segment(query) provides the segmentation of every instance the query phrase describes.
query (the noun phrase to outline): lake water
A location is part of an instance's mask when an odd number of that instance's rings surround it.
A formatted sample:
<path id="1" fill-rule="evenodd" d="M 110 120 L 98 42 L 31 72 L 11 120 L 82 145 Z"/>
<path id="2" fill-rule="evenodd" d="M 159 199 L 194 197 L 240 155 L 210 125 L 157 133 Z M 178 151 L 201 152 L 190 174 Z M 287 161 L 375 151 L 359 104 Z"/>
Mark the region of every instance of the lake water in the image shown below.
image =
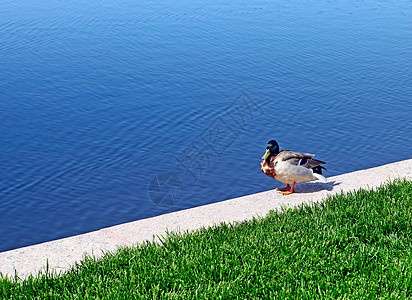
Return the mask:
<path id="1" fill-rule="evenodd" d="M 56 1 L 3 0 L 0 5 L 0 251 L 78 234 L 113 225 L 272 189 L 281 184 L 262 174 L 259 164 L 268 140 L 276 139 L 282 148 L 315 153 L 317 158 L 327 162 L 329 176 L 412 158 L 412 5 L 410 1 L 248 1 L 194 1 L 164 2 L 146 0 Z"/>

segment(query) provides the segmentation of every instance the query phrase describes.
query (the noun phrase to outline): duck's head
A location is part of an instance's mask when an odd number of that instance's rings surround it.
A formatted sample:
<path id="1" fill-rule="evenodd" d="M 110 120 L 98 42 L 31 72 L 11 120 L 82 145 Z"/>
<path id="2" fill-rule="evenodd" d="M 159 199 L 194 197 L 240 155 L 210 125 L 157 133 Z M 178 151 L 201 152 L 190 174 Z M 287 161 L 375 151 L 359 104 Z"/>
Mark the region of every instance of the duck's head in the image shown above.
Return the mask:
<path id="1" fill-rule="evenodd" d="M 272 156 L 276 156 L 280 152 L 278 143 L 274 140 L 270 140 L 268 143 L 266 148 L 266 152 L 262 158 L 263 159 L 267 159 L 271 157 Z"/>

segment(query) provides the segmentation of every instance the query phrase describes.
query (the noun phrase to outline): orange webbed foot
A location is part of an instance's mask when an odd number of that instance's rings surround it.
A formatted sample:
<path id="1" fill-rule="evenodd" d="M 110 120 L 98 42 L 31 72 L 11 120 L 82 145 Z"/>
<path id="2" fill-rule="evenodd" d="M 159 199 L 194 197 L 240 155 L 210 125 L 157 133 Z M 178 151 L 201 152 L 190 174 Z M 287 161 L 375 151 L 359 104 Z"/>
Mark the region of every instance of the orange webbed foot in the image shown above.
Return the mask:
<path id="1" fill-rule="evenodd" d="M 286 187 L 281 187 L 277 188 L 277 190 L 282 191 L 286 191 L 290 189 L 290 185 L 288 184 L 287 183 Z"/>
<path id="2" fill-rule="evenodd" d="M 292 185 L 291 189 L 288 191 L 280 192 L 284 195 L 289 195 L 293 193 L 294 191 L 295 183 L 295 181 Z"/>

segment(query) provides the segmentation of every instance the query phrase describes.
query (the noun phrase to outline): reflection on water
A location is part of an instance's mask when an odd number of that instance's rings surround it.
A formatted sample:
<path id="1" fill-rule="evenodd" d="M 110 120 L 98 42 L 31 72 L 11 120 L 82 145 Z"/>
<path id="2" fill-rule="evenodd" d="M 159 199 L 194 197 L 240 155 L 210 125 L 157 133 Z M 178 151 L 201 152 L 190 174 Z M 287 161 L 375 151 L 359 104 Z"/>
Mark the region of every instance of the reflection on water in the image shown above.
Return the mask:
<path id="1" fill-rule="evenodd" d="M 112 225 L 275 188 L 278 183 L 262 174 L 258 167 L 268 139 L 276 139 L 281 147 L 312 153 L 328 163 L 329 176 L 411 158 L 412 73 L 411 22 L 412 11 L 410 1 L 372 1 L 336 3 L 314 3 L 295 1 L 285 3 L 249 2 L 215 2 L 159 3 L 152 1 L 59 2 L 50 0 L 40 3 L 23 0 L 13 1 L 5 0 L 0 6 L 0 143 L 2 150 L 0 162 L 0 251 L 89 231 Z"/>

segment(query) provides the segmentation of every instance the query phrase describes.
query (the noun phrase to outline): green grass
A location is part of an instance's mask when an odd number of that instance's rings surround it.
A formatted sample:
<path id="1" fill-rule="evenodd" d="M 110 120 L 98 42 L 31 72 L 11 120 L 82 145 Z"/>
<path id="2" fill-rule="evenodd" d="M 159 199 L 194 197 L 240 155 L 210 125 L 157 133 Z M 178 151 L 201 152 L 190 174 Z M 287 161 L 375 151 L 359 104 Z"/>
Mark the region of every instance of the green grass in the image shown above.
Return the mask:
<path id="1" fill-rule="evenodd" d="M 184 234 L 170 234 L 159 244 L 149 242 L 134 248 L 120 248 L 116 254 L 107 254 L 101 259 L 88 258 L 64 275 L 58 276 L 46 274 L 20 282 L 6 278 L 0 279 L 0 294 L 1 298 L 22 299 L 40 298 L 57 299 L 128 299 L 132 298 L 161 299 L 235 299 L 331 298 L 375 298 L 412 298 L 412 183 L 405 180 L 399 180 L 390 183 L 376 191 L 360 191 L 328 198 L 325 202 L 312 206 L 305 205 L 299 208 L 270 213 L 267 217 L 233 225 L 221 225 Z"/>

